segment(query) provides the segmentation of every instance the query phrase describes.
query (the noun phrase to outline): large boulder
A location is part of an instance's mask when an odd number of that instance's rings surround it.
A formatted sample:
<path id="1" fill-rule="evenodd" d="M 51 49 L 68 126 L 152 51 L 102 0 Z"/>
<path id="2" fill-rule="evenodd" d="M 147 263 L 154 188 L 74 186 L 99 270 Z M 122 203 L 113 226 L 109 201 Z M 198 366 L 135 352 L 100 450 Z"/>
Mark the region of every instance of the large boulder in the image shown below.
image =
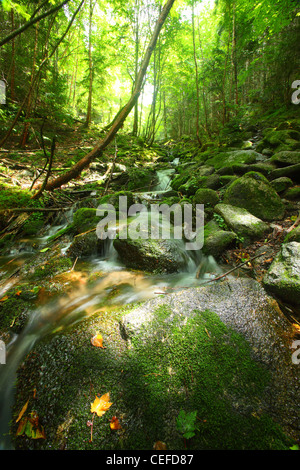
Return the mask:
<path id="1" fill-rule="evenodd" d="M 234 165 L 243 164 L 250 164 L 254 163 L 259 160 L 260 154 L 253 150 L 234 150 L 232 151 L 222 152 L 210 158 L 206 161 L 206 165 L 212 165 L 217 170 L 223 167 L 230 167 Z"/>
<path id="2" fill-rule="evenodd" d="M 273 261 L 263 280 L 264 286 L 271 292 L 279 298 L 293 305 L 300 305 L 300 242 L 293 241 L 288 243 L 283 244 L 280 251 Z"/>
<path id="3" fill-rule="evenodd" d="M 270 160 L 271 162 L 275 162 L 278 166 L 287 166 L 296 164 L 300 162 L 300 151 L 282 151 L 273 155 Z"/>
<path id="4" fill-rule="evenodd" d="M 210 392 L 207 388 L 208 384 L 203 381 L 205 368 L 199 371 L 195 364 L 205 362 L 210 375 L 216 374 L 215 388 L 219 388 L 217 383 L 222 383 L 223 390 L 213 406 L 218 408 L 225 396 L 231 403 L 232 414 L 243 413 L 245 420 L 248 413 L 257 417 L 257 424 L 264 412 L 268 413 L 290 433 L 297 434 L 299 430 L 299 409 L 298 404 L 299 382 L 299 366 L 293 365 L 291 348 L 293 337 L 293 328 L 278 307 L 277 303 L 270 297 L 256 281 L 249 279 L 236 279 L 185 290 L 149 301 L 125 315 L 121 321 L 121 329 L 125 338 L 135 340 L 138 336 L 145 344 L 152 344 L 152 350 L 158 347 L 153 344 L 154 338 L 168 346 L 172 336 L 168 329 L 175 324 L 184 341 L 186 327 L 192 331 L 194 322 L 202 325 L 207 334 L 207 344 L 194 341 L 196 363 L 192 364 L 190 355 L 186 363 L 191 373 L 190 378 L 201 396 L 201 408 L 207 410 Z M 226 361 L 224 355 L 224 368 L 222 373 L 215 369 L 216 362 L 225 354 L 235 334 L 224 331 L 228 327 L 244 337 L 248 343 L 251 357 L 257 361 L 270 379 L 268 386 L 261 388 L 262 395 L 252 394 L 249 388 L 255 379 L 254 375 L 249 383 L 242 385 L 242 377 L 248 367 L 242 368 L 232 380 L 233 390 L 228 390 L 226 383 Z M 210 322 L 218 329 L 218 320 L 224 323 L 223 340 L 214 329 Z M 170 374 L 178 374 L 175 364 L 170 362 L 169 366 Z M 169 314 L 160 315 L 156 312 L 163 306 L 167 307 Z M 214 350 L 214 358 L 206 356 L 211 346 Z M 232 355 L 232 371 L 237 365 Z M 183 353 L 177 350 L 178 357 Z M 162 371 L 160 363 L 157 370 Z M 238 353 L 242 354 L 241 348 Z M 243 393 L 247 394 L 242 398 Z"/>
<path id="5" fill-rule="evenodd" d="M 243 176 L 234 181 L 227 189 L 224 195 L 223 203 L 228 204 L 246 209 L 255 216 L 265 221 L 270 221 L 283 218 L 285 210 L 284 205 L 279 196 L 265 177 L 260 172 L 248 172 Z"/>
<path id="6" fill-rule="evenodd" d="M 246 242 L 252 240 L 259 239 L 270 230 L 269 225 L 260 219 L 256 217 L 249 212 L 245 209 L 228 204 L 220 203 L 214 207 L 215 212 L 221 216 L 224 220 L 228 227 L 240 237 L 244 238 Z"/>
<path id="7" fill-rule="evenodd" d="M 173 273 L 183 271 L 187 269 L 191 260 L 185 249 L 183 241 L 175 239 L 153 239 L 149 238 L 145 239 L 141 238 L 135 239 L 128 237 L 125 239 L 116 237 L 113 243 L 113 245 L 116 250 L 121 261 L 127 268 L 143 270 L 147 272 L 166 273 Z"/>

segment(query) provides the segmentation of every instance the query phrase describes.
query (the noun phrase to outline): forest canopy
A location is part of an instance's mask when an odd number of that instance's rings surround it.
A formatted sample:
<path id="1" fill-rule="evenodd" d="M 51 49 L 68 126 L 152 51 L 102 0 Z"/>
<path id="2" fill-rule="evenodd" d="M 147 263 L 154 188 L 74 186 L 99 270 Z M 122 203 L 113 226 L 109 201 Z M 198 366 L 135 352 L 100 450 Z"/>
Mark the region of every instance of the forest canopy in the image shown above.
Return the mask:
<path id="1" fill-rule="evenodd" d="M 236 126 L 255 115 L 291 105 L 292 83 L 298 78 L 299 58 L 297 51 L 299 40 L 299 6 L 297 0 L 202 0 L 177 0 L 172 7 L 159 36 L 143 81 L 141 92 L 132 112 L 124 124 L 124 130 L 140 137 L 150 145 L 155 140 L 177 139 L 186 136 L 197 137 L 200 144 L 210 140 L 227 126 Z M 23 148 L 32 136 L 31 127 L 37 122 L 48 120 L 69 124 L 79 121 L 88 127 L 92 124 L 101 129 L 108 128 L 115 117 L 128 101 L 132 93 L 145 52 L 163 6 L 159 0 L 108 0 L 100 2 L 96 0 L 52 0 L 46 1 L 2 0 L 1 13 L 0 62 L 1 78 L 6 90 L 6 103 L 0 106 L 1 136 L 1 147 L 14 138 Z M 15 128 L 16 122 L 23 122 L 23 130 L 16 135 Z"/>

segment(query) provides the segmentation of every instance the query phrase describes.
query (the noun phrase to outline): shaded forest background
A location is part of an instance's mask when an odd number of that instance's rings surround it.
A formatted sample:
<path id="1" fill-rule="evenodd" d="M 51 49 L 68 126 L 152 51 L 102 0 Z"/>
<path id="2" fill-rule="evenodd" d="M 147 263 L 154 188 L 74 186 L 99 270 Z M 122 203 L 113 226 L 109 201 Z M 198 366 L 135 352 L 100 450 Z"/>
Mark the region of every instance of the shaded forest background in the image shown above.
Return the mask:
<path id="1" fill-rule="evenodd" d="M 298 0 L 257 1 L 239 0 L 193 1 L 176 1 L 160 35 L 146 74 L 142 91 L 134 110 L 124 124 L 124 131 L 137 136 L 150 145 L 156 140 L 187 138 L 197 139 L 202 148 L 244 125 L 253 123 L 264 116 L 277 115 L 291 108 L 292 84 L 299 76 L 300 13 Z M 6 89 L 6 103 L 0 106 L 0 145 L 4 148 L 13 144 L 23 148 L 31 142 L 35 145 L 37 130 L 45 120 L 54 129 L 57 125 L 91 127 L 101 130 L 109 127 L 132 93 L 142 59 L 162 7 L 160 1 L 144 0 L 115 0 L 100 2 L 96 0 L 74 1 L 20 1 L 3 0 L 0 12 L 1 34 L 0 63 L 1 77 Z M 9 38 L 12 33 L 30 22 L 34 23 L 15 37 Z"/>

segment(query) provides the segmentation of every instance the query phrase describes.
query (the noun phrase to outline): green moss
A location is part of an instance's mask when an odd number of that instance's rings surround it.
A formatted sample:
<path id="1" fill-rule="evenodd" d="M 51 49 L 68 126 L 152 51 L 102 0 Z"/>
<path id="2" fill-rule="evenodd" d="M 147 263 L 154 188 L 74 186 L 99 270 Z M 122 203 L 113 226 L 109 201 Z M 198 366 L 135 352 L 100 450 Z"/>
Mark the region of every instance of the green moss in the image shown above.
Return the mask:
<path id="1" fill-rule="evenodd" d="M 38 400 L 30 401 L 28 411 L 33 406 L 45 428 L 47 439 L 36 442 L 25 438 L 16 438 L 15 433 L 17 425 L 12 419 L 12 436 L 18 449 L 58 449 L 62 446 L 68 450 L 153 450 L 153 443 L 162 439 L 170 450 L 184 450 L 184 443 L 181 435 L 176 428 L 176 419 L 181 409 L 187 412 L 196 412 L 199 419 L 196 435 L 189 441 L 189 449 L 207 450 L 216 449 L 287 449 L 291 443 L 272 420 L 258 409 L 257 403 L 269 384 L 269 375 L 262 365 L 252 360 L 250 347 L 244 338 L 221 322 L 217 315 L 212 312 L 195 312 L 194 318 L 174 317 L 170 307 L 163 305 L 153 312 L 153 321 L 145 325 L 140 334 L 135 336 L 127 347 L 120 341 L 118 323 L 120 316 L 128 313 L 124 308 L 122 312 L 101 313 L 73 328 L 67 333 L 58 335 L 40 345 L 27 360 L 20 373 L 17 394 L 18 400 L 14 408 L 15 419 L 23 405 L 32 394 L 32 389 L 36 387 Z M 86 421 L 93 419 L 90 408 L 94 398 L 110 391 L 111 408 L 100 418 L 95 416 L 93 420 L 93 442 L 89 441 L 91 433 Z M 103 335 L 105 349 L 91 347 L 90 337 L 98 331 Z M 112 433 L 109 427 L 109 421 L 114 415 L 120 419 L 122 431 Z"/>
<path id="2" fill-rule="evenodd" d="M 96 215 L 97 209 L 93 208 L 80 208 L 75 212 L 73 220 L 73 227 L 76 233 L 82 233 L 87 231 L 93 228 L 95 228 L 100 220 L 99 216 Z"/>
<path id="3" fill-rule="evenodd" d="M 212 206 L 216 205 L 219 201 L 219 197 L 216 191 L 215 191 L 211 189 L 205 189 L 199 188 L 201 189 L 198 189 L 192 201 L 196 204 L 204 204 L 204 205 L 208 204 Z"/>
<path id="4" fill-rule="evenodd" d="M 73 263 L 71 259 L 67 257 L 63 256 L 63 257 L 54 256 L 48 260 L 38 266 L 30 276 L 30 279 L 35 281 L 40 280 L 51 277 L 57 274 L 67 271 L 72 267 Z"/>
<path id="5" fill-rule="evenodd" d="M 191 411 L 197 410 L 198 417 L 207 422 L 199 425 L 199 431 L 190 443 L 192 449 L 287 449 L 287 440 L 270 418 L 265 415 L 255 416 L 257 412 L 256 400 L 264 391 L 269 379 L 267 371 L 251 359 L 251 351 L 245 340 L 235 332 L 224 325 L 213 312 L 197 312 L 196 316 L 183 324 L 171 317 L 173 312 L 166 307 L 161 307 L 155 313 L 154 321 L 145 327 L 148 332 L 147 341 L 143 341 L 143 334 L 132 339 L 133 346 L 129 351 L 128 377 L 125 398 L 126 406 L 135 411 L 135 416 L 143 420 L 144 433 L 140 433 L 140 428 L 132 428 L 126 448 L 137 449 L 151 448 L 149 444 L 159 436 L 167 436 L 180 410 Z M 233 409 L 230 397 L 235 401 L 246 401 L 245 408 L 241 410 Z M 174 442 L 168 442 L 174 450 L 182 447 L 183 443 L 173 435 Z M 165 327 L 160 327 L 163 318 Z M 149 341 L 149 327 L 152 333 Z M 174 410 L 174 415 L 170 414 L 170 410 Z"/>
<path id="6" fill-rule="evenodd" d="M 268 181 L 265 176 L 258 172 L 248 172 L 243 176 L 232 182 L 225 192 L 223 202 L 235 206 L 246 209 L 255 216 L 263 220 L 270 221 L 282 218 L 284 214 L 284 205 L 280 198 Z"/>

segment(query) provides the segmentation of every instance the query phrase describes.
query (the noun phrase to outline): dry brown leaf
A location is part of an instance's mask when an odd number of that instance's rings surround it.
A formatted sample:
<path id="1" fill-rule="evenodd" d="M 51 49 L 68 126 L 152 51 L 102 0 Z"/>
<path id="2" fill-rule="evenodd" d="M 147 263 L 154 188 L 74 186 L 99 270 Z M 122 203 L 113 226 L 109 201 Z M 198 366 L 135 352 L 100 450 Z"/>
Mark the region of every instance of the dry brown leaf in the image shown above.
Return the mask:
<path id="1" fill-rule="evenodd" d="M 115 416 L 113 417 L 112 418 L 110 422 L 110 428 L 113 430 L 118 430 L 122 429 L 122 427 L 117 417 Z"/>
<path id="2" fill-rule="evenodd" d="M 154 444 L 153 449 L 156 450 L 166 450 L 167 448 L 166 444 L 164 442 L 160 441 L 156 441 Z"/>

